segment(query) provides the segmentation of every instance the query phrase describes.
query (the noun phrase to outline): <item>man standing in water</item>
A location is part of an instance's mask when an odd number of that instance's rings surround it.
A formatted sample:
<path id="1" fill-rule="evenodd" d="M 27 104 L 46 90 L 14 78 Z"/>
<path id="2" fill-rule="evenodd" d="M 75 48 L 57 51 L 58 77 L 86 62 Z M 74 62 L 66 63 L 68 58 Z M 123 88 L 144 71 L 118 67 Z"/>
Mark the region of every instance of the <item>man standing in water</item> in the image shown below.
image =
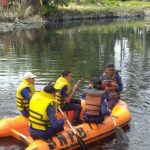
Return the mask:
<path id="1" fill-rule="evenodd" d="M 37 77 L 30 72 L 26 72 L 24 75 L 22 82 L 20 83 L 17 89 L 16 96 L 17 109 L 21 112 L 23 116 L 28 117 L 29 115 L 29 102 L 32 96 L 35 92 L 35 87 L 34 85 L 35 81 L 35 77 Z"/>
<path id="2" fill-rule="evenodd" d="M 123 85 L 121 79 L 121 78 L 117 70 L 115 70 L 115 68 L 114 64 L 108 64 L 105 71 L 100 77 L 100 78 L 102 85 L 102 89 L 104 89 L 106 93 L 108 101 L 108 108 L 112 109 L 117 103 L 120 98 L 120 93 L 122 90 Z"/>
<path id="3" fill-rule="evenodd" d="M 64 71 L 60 77 L 56 80 L 55 87 L 55 88 L 60 91 L 56 93 L 56 97 L 59 105 L 61 106 L 62 110 L 69 111 L 70 111 L 74 110 L 75 112 L 74 118 L 72 122 L 72 125 L 77 125 L 83 122 L 79 119 L 81 110 L 82 109 L 81 105 L 81 101 L 77 99 L 73 99 L 73 97 L 75 93 L 78 89 L 78 85 L 76 84 L 74 87 L 72 92 L 71 93 L 71 88 L 69 87 L 71 87 L 70 83 L 72 80 L 72 75 L 71 71 Z"/>

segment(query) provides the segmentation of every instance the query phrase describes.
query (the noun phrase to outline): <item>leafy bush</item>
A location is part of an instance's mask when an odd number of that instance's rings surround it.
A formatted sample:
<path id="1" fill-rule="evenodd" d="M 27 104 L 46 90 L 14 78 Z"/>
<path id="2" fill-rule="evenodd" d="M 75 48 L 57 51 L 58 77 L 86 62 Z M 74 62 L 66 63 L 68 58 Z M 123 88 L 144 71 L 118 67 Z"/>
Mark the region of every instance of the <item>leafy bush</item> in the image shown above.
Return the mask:
<path id="1" fill-rule="evenodd" d="M 69 2 L 69 0 L 42 0 L 42 5 L 43 3 L 42 10 L 42 14 L 46 14 L 50 12 L 51 11 L 55 10 L 60 6 L 67 6 Z"/>

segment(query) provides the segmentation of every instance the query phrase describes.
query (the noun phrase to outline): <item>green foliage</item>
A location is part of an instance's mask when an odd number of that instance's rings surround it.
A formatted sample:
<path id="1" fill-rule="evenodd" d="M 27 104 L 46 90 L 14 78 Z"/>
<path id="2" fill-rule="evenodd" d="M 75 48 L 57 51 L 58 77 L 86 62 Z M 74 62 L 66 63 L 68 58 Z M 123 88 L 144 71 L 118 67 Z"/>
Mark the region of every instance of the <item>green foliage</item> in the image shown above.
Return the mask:
<path id="1" fill-rule="evenodd" d="M 118 3 L 119 0 L 78 0 L 79 1 L 81 2 L 79 3 L 90 4 L 99 4 L 106 5 L 110 5 Z M 77 0 L 73 0 L 69 0 L 72 2 L 77 2 Z M 120 1 L 121 1 L 122 0 L 120 0 Z"/>
<path id="2" fill-rule="evenodd" d="M 87 0 L 87 3 L 96 4 L 98 1 L 99 0 Z"/>
<path id="3" fill-rule="evenodd" d="M 69 0 L 42 0 L 42 2 L 43 4 L 41 13 L 46 15 L 47 14 L 51 11 L 59 9 L 58 8 L 58 7 L 62 6 L 60 7 L 67 6 L 69 2 Z"/>
<path id="4" fill-rule="evenodd" d="M 102 0 L 99 2 L 103 5 L 114 5 L 118 3 L 118 1 L 116 0 Z"/>

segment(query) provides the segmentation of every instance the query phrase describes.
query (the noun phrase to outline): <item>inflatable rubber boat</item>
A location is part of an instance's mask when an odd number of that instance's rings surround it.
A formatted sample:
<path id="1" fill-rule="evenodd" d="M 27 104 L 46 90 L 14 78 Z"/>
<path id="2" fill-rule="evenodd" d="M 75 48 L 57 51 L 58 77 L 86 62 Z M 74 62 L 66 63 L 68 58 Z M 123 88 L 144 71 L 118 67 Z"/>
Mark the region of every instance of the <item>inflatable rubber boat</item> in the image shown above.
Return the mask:
<path id="1" fill-rule="evenodd" d="M 27 145 L 26 150 L 47 150 L 54 149 L 52 150 L 60 149 L 64 150 L 65 149 L 75 149 L 79 147 L 81 147 L 80 146 L 76 137 L 71 129 L 68 125 L 69 124 L 65 123 L 64 130 L 55 136 L 51 139 L 47 141 L 41 140 L 33 140 L 30 135 L 28 128 L 28 119 L 20 115 L 11 118 L 7 118 L 0 120 L 0 137 L 7 137 L 11 136 L 23 142 Z M 100 139 L 107 137 L 115 133 L 115 127 L 110 116 L 109 116 L 105 118 L 105 119 L 101 124 L 91 123 L 84 123 L 74 127 L 77 133 L 82 139 L 86 144 L 88 144 Z M 112 113 L 113 118 L 118 126 L 123 127 L 127 125 L 131 119 L 131 115 L 128 109 L 127 103 L 123 100 L 119 100 L 119 101 L 115 107 L 113 108 Z M 82 109 L 81 118 L 82 120 L 83 113 L 85 110 L 85 100 L 82 100 Z M 68 120 L 72 120 L 74 111 L 73 113 L 72 111 L 68 113 Z M 60 113 L 58 113 L 58 117 L 62 117 Z"/>

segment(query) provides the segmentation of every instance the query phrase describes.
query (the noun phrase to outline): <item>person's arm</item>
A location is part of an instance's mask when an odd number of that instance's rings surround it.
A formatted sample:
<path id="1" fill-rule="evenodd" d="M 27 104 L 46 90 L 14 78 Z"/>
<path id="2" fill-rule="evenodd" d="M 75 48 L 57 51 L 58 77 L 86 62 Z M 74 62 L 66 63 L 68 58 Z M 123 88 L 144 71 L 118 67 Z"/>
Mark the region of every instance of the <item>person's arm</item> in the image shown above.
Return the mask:
<path id="1" fill-rule="evenodd" d="M 120 92 L 122 91 L 123 87 L 122 80 L 119 74 L 120 73 L 117 73 L 116 77 L 117 85 L 118 83 L 117 91 Z"/>
<path id="2" fill-rule="evenodd" d="M 64 119 L 57 119 L 55 113 L 55 109 L 53 105 L 49 105 L 47 109 L 47 113 L 50 121 L 51 123 L 51 127 L 54 128 L 62 128 L 64 124 Z"/>
<path id="3" fill-rule="evenodd" d="M 62 98 L 66 101 L 64 102 L 70 103 L 75 93 L 76 89 L 75 88 L 77 87 L 74 87 L 74 89 L 71 94 L 67 94 L 67 88 L 68 87 L 64 86 L 61 91 Z"/>
<path id="4" fill-rule="evenodd" d="M 24 89 L 21 93 L 22 97 L 27 100 L 30 101 L 31 97 L 31 93 L 30 88 L 29 89 L 28 87 Z"/>
<path id="5" fill-rule="evenodd" d="M 104 90 L 105 90 L 105 82 L 103 74 L 100 76 L 101 85 L 101 89 Z"/>

